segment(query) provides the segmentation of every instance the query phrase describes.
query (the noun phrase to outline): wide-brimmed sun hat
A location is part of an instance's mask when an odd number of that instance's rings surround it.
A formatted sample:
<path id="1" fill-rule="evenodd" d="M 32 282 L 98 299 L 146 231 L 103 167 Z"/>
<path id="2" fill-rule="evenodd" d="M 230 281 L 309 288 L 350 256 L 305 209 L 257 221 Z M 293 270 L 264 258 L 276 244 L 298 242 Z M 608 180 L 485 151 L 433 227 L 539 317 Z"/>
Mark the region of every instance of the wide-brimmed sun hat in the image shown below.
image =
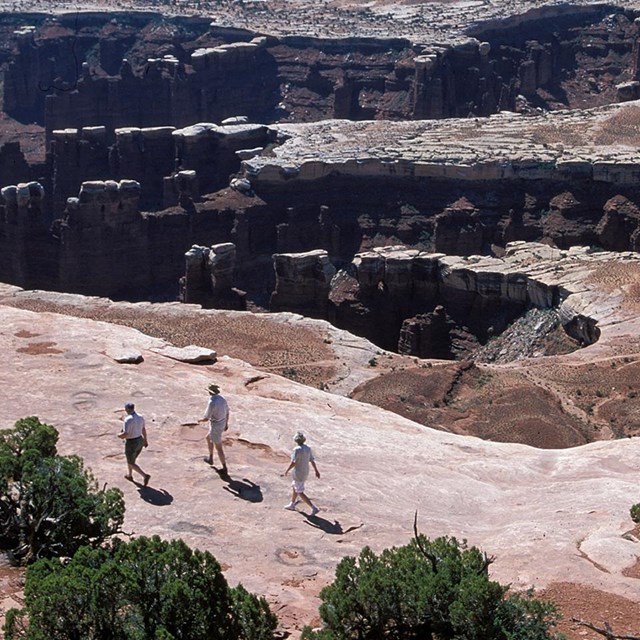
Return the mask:
<path id="1" fill-rule="evenodd" d="M 220 393 L 220 389 L 218 384 L 212 383 L 208 385 L 207 390 L 211 395 L 219 394 Z"/>

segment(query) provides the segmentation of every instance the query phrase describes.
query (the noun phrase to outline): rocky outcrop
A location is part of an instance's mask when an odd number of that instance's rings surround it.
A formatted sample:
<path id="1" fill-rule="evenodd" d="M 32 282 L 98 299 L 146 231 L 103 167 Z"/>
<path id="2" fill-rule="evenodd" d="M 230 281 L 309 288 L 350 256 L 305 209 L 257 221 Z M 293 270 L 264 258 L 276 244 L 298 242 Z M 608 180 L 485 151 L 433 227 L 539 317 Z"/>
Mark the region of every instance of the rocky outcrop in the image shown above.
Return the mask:
<path id="1" fill-rule="evenodd" d="M 457 325 L 447 317 L 445 308 L 441 305 L 437 305 L 432 312 L 418 315 L 403 321 L 398 342 L 398 353 L 404 355 L 413 355 L 422 358 L 450 359 L 452 352 L 452 331 Z"/>
<path id="2" fill-rule="evenodd" d="M 236 250 L 232 243 L 222 243 L 208 248 L 195 245 L 185 254 L 185 260 L 186 268 L 185 275 L 181 280 L 180 300 L 185 303 L 199 304 L 204 308 L 229 309 L 242 310 L 246 309 L 245 293 L 235 288 Z"/>
<path id="3" fill-rule="evenodd" d="M 219 126 L 209 123 L 200 123 L 178 131 L 174 127 L 120 128 L 115 130 L 115 140 L 110 144 L 107 126 L 53 130 L 48 163 L 52 170 L 53 198 L 51 205 L 55 214 L 60 215 L 68 198 L 77 193 L 82 182 L 96 180 L 136 180 L 141 186 L 139 207 L 143 210 L 158 210 L 179 204 L 185 208 L 192 208 L 192 203 L 198 200 L 201 193 L 209 193 L 228 185 L 231 175 L 240 169 L 241 156 L 247 157 L 246 148 L 258 154 L 273 136 L 265 125 L 242 124 Z"/>
<path id="4" fill-rule="evenodd" d="M 41 270 L 41 260 L 46 262 L 50 259 L 55 260 L 55 247 L 49 236 L 50 219 L 44 205 L 45 191 L 38 181 L 3 187 L 0 191 L 0 245 L 4 248 L 0 253 L 0 272 L 11 273 L 13 281 L 20 286 L 31 288 L 41 286 L 51 289 L 56 280 L 55 273 Z M 33 256 L 38 256 L 39 260 L 34 260 Z"/>
<path id="5" fill-rule="evenodd" d="M 6 142 L 0 146 L 0 185 L 6 185 L 17 184 L 33 176 L 33 169 L 26 160 L 18 142 Z"/>
<path id="6" fill-rule="evenodd" d="M 74 128 L 53 131 L 50 147 L 50 164 L 52 168 L 52 174 L 53 196 L 51 205 L 54 212 L 60 215 L 63 210 L 68 198 L 77 193 L 84 181 L 99 180 L 106 180 L 117 176 L 112 172 L 109 163 L 109 151 L 106 128 L 101 126 L 98 127 L 86 127 L 79 130 Z"/>
<path id="7" fill-rule="evenodd" d="M 601 244 L 615 251 L 623 251 L 629 248 L 635 251 L 640 250 L 640 208 L 637 203 L 630 200 L 626 196 L 618 195 L 606 202 L 604 206 L 604 214 L 596 229 L 596 233 Z"/>
<path id="8" fill-rule="evenodd" d="M 277 254 L 273 255 L 276 278 L 275 290 L 271 296 L 270 306 L 272 311 L 293 311 L 310 317 L 325 318 L 331 280 L 335 273 L 335 268 L 330 262 L 327 253 L 321 249 L 304 253 L 290 254 Z"/>
<path id="9" fill-rule="evenodd" d="M 194 203 L 200 200 L 200 190 L 198 181 L 197 172 L 193 170 L 181 170 L 163 179 L 163 202 L 164 208 L 174 207 L 179 204 L 183 209 L 191 211 L 194 207 Z"/>
<path id="10" fill-rule="evenodd" d="M 116 142 L 111 151 L 110 160 L 112 175 L 120 179 L 125 178 L 135 180 L 141 184 L 141 194 L 140 205 L 143 210 L 155 210 L 163 208 L 164 204 L 163 190 L 165 176 L 171 175 L 175 169 L 175 150 L 173 136 L 174 127 L 167 127 L 137 128 L 121 128 L 115 130 Z"/>
<path id="11" fill-rule="evenodd" d="M 266 38 L 257 37 L 248 42 L 236 42 L 194 50 L 188 61 L 182 61 L 171 54 L 158 58 L 149 58 L 142 70 L 134 69 L 127 59 L 123 60 L 117 76 L 95 75 L 87 65 L 78 79 L 74 90 L 52 92 L 46 98 L 45 124 L 48 132 L 71 126 L 80 127 L 103 124 L 110 130 L 125 127 L 149 128 L 169 125 L 183 127 L 202 120 L 218 122 L 230 116 L 242 114 L 253 120 L 262 120 L 265 112 L 273 108 L 277 87 L 277 77 L 273 60 L 266 47 Z"/>
<path id="12" fill-rule="evenodd" d="M 56 228 L 60 244 L 59 280 L 67 290 L 78 292 L 109 292 L 113 294 L 126 288 L 133 290 L 148 281 L 152 266 L 149 262 L 149 235 L 141 233 L 142 221 L 139 211 L 140 185 L 135 181 L 92 181 L 82 183 L 78 197 L 68 199 L 65 217 L 57 223 Z"/>
<path id="13" fill-rule="evenodd" d="M 5 77 L 5 110 L 23 122 L 44 122 L 49 137 L 55 129 L 106 126 L 109 132 L 124 127 L 188 126 L 199 121 L 221 122 L 225 118 L 242 115 L 257 123 L 282 120 L 313 121 L 331 117 L 361 120 L 484 116 L 504 110 L 534 111 L 540 104 L 549 108 L 602 104 L 615 98 L 617 84 L 622 97 L 624 82 L 637 79 L 625 69 L 636 69 L 638 28 L 631 13 L 607 6 L 573 7 L 534 10 L 510 20 L 477 22 L 465 34 L 452 32 L 448 38 L 412 35 L 413 27 L 400 36 L 382 32 L 377 37 L 353 37 L 333 29 L 329 37 L 305 35 L 264 36 L 256 23 L 255 32 L 192 20 L 189 25 L 150 13 L 57 16 L 46 21 L 34 15 L 34 25 L 14 30 L 15 48 Z M 571 98 L 557 80 L 560 70 L 570 83 L 573 77 L 587 78 L 583 99 L 567 105 Z M 433 26 L 419 13 L 415 20 L 427 31 L 443 19 L 448 29 L 460 22 L 457 16 L 447 23 L 441 8 Z M 162 22 L 166 39 L 152 36 L 154 22 Z"/>
<path id="14" fill-rule="evenodd" d="M 599 298 L 584 284 L 590 273 L 609 261 L 640 263 L 638 254 L 594 252 L 584 246 L 563 251 L 541 244 L 517 242 L 508 245 L 504 258 L 460 257 L 425 253 L 400 247 L 387 247 L 356 255 L 349 274 L 339 273 L 332 279 L 328 296 L 327 317 L 337 326 L 367 338 L 382 347 L 408 355 L 435 358 L 464 357 L 477 344 L 501 333 L 512 321 L 529 308 L 558 309 L 561 322 L 572 337 L 583 345 L 592 344 L 599 338 L 598 323 L 606 309 L 598 303 Z M 330 272 L 324 251 L 288 256 L 273 256 L 278 276 L 274 310 L 307 311 L 311 297 L 307 292 L 313 292 L 316 301 Z M 322 310 L 320 303 L 316 302 L 316 312 Z"/>
<path id="15" fill-rule="evenodd" d="M 175 143 L 175 165 L 178 169 L 195 171 L 198 179 L 198 188 L 201 193 L 210 193 L 228 185 L 231 175 L 240 169 L 242 150 L 257 148 L 261 150 L 274 138 L 269 128 L 263 125 L 238 124 L 219 126 L 212 123 L 199 123 L 182 129 L 175 130 L 172 135 Z"/>

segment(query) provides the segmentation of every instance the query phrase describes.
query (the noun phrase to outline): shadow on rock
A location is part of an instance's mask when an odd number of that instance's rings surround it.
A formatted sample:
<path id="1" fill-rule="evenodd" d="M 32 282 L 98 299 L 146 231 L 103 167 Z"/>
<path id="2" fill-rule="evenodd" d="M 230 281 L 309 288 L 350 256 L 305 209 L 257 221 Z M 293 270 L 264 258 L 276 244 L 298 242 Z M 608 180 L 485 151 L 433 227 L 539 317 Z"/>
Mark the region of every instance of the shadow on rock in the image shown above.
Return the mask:
<path id="1" fill-rule="evenodd" d="M 334 535 L 340 535 L 345 533 L 342 526 L 338 520 L 331 522 L 325 518 L 303 514 L 306 519 L 306 523 L 315 528 L 320 529 L 326 533 Z"/>
<path id="2" fill-rule="evenodd" d="M 223 488 L 235 496 L 247 501 L 255 503 L 263 502 L 263 496 L 260 486 L 245 478 L 242 480 L 236 480 L 227 475 L 221 475 L 228 485 Z"/>
<path id="3" fill-rule="evenodd" d="M 173 497 L 169 492 L 164 489 L 156 489 L 149 487 L 139 486 L 138 491 L 140 496 L 144 501 L 156 506 L 167 506 L 173 502 Z"/>

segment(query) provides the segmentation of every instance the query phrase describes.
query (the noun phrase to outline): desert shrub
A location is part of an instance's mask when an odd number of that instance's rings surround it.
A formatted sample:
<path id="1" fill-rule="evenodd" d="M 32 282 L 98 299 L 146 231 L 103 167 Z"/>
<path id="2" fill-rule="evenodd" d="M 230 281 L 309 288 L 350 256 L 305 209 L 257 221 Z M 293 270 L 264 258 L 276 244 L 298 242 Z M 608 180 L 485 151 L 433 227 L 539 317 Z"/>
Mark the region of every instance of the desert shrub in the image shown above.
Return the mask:
<path id="1" fill-rule="evenodd" d="M 269 640 L 273 638 L 276 621 L 265 600 L 248 593 L 241 585 L 230 589 L 217 561 L 210 553 L 191 549 L 182 540 L 164 541 L 155 536 L 151 538 L 141 537 L 126 543 L 116 539 L 110 546 L 101 548 L 83 547 L 66 563 L 56 559 L 39 560 L 27 569 L 24 608 L 11 610 L 7 616 L 4 630 L 6 640 L 67 640 L 71 639 L 94 640 Z"/>
<path id="2" fill-rule="evenodd" d="M 506 595 L 509 588 L 489 579 L 488 568 L 491 561 L 475 547 L 468 548 L 454 538 L 437 538 L 433 542 L 420 534 L 407 546 L 388 549 L 377 555 L 369 548 L 363 549 L 358 558 L 346 557 L 337 566 L 335 581 L 321 592 L 320 614 L 324 628 L 316 633 L 308 627 L 303 632 L 303 640 L 358 640 L 362 639 L 421 640 L 541 640 L 557 637 L 549 631 L 557 618 L 553 604 L 518 595 Z"/>
<path id="3" fill-rule="evenodd" d="M 17 420 L 13 429 L 0 431 L 0 547 L 8 551 L 10 559 L 16 564 L 24 564 L 43 557 L 70 556 L 82 545 L 98 545 L 121 529 L 125 510 L 122 492 L 118 489 L 101 490 L 90 471 L 84 468 L 82 460 L 76 456 L 58 456 L 56 450 L 58 434 L 54 427 L 40 422 L 35 416 Z"/>
<path id="4" fill-rule="evenodd" d="M 640 523 L 640 503 L 635 503 L 630 509 L 630 516 L 633 522 L 638 523 Z"/>

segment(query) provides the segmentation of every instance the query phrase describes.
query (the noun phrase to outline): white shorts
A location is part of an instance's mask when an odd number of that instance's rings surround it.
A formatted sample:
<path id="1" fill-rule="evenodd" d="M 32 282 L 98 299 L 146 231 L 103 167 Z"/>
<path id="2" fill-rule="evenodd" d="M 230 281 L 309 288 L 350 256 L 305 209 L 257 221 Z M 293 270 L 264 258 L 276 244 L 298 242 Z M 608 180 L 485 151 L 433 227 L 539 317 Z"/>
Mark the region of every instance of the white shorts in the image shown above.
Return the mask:
<path id="1" fill-rule="evenodd" d="M 222 435 L 225 427 L 216 427 L 210 426 L 208 436 L 214 444 L 222 444 Z"/>
<path id="2" fill-rule="evenodd" d="M 293 490 L 297 493 L 300 494 L 300 493 L 304 493 L 305 487 L 305 482 L 303 481 L 298 481 L 294 480 L 292 483 Z"/>

